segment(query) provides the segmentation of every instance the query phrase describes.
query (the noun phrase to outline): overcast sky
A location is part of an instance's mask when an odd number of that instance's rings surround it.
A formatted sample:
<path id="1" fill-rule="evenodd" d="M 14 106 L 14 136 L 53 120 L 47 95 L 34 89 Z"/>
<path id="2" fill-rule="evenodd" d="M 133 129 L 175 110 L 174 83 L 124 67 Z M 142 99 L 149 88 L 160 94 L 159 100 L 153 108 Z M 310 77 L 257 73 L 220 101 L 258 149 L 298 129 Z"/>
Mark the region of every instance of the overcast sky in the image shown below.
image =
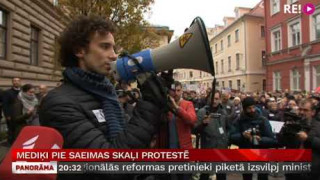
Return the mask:
<path id="1" fill-rule="evenodd" d="M 174 30 L 174 36 L 179 36 L 183 33 L 185 28 L 190 26 L 191 22 L 196 16 L 200 16 L 204 21 L 207 27 L 214 27 L 215 24 L 223 25 L 223 16 L 234 16 L 234 9 L 236 6 L 245 7 L 253 7 L 261 1 L 259 0 L 155 0 L 155 2 L 152 6 L 151 14 L 147 15 L 147 19 L 151 24 L 156 25 L 169 26 L 170 30 Z"/>

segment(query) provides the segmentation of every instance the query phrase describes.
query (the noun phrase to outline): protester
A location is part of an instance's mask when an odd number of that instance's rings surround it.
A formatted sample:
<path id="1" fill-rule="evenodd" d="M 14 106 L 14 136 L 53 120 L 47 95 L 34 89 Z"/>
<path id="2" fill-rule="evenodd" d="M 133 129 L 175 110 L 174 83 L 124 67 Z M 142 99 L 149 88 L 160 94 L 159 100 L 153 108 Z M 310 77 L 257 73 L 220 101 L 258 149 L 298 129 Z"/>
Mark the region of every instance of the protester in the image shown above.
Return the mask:
<path id="1" fill-rule="evenodd" d="M 160 132 L 158 136 L 157 145 L 158 148 L 182 149 L 192 149 L 191 131 L 197 120 L 197 118 L 194 107 L 192 102 L 184 100 L 182 97 L 183 92 L 182 90 L 182 86 L 180 82 L 176 81 L 174 84 L 174 88 L 170 91 L 173 91 L 169 97 L 172 104 L 171 109 L 172 112 L 168 112 L 167 120 L 160 129 Z M 169 178 L 187 179 L 191 179 L 191 174 L 185 174 L 181 175 L 173 175 Z M 166 177 L 165 179 L 170 177 Z"/>
<path id="2" fill-rule="evenodd" d="M 27 125 L 39 125 L 38 118 L 36 118 L 37 107 L 38 105 L 38 100 L 35 95 L 35 88 L 33 85 L 29 84 L 24 84 L 26 85 L 23 85 L 13 105 L 12 119 L 12 124 L 14 127 L 14 132 L 13 139 L 15 140 L 23 127 Z"/>
<path id="3" fill-rule="evenodd" d="M 161 85 L 154 74 L 143 74 L 147 79 L 139 84 L 143 98 L 137 104 L 133 112 L 133 116 L 126 125 L 124 115 L 122 110 L 114 87 L 106 76 L 112 74 L 110 66 L 110 62 L 114 61 L 118 58 L 115 52 L 114 27 L 110 20 L 100 17 L 91 16 L 89 17 L 81 17 L 71 22 L 61 36 L 60 43 L 60 57 L 61 65 L 66 68 L 63 73 L 64 78 L 64 82 L 60 87 L 56 88 L 48 93 L 43 100 L 40 110 L 40 121 L 42 125 L 54 128 L 60 132 L 64 139 L 63 148 L 92 148 L 96 149 L 119 148 L 148 148 L 153 136 L 156 132 L 161 117 L 162 109 L 166 104 L 166 96 Z M 59 175 L 59 179 L 133 179 L 133 175 L 114 175 L 110 174 L 96 175 L 89 175 Z"/>
<path id="4" fill-rule="evenodd" d="M 239 146 L 239 148 L 250 148 L 255 149 L 275 147 L 276 141 L 272 132 L 270 124 L 268 120 L 258 113 L 257 113 L 255 105 L 256 104 L 255 100 L 251 97 L 247 97 L 242 101 L 243 108 L 243 112 L 238 123 L 234 126 L 230 133 L 230 137 L 232 142 L 233 142 Z M 258 174 L 258 180 L 264 180 L 268 179 L 268 174 Z M 243 180 L 252 180 L 252 174 L 243 174 Z"/>
<path id="5" fill-rule="evenodd" d="M 213 98 L 212 104 L 206 106 L 199 110 L 197 114 L 198 120 L 195 127 L 195 132 L 200 133 L 201 139 L 201 149 L 211 149 L 213 148 L 218 149 L 227 149 L 228 147 L 229 139 L 227 129 L 228 121 L 227 123 L 226 111 L 221 104 L 221 92 L 215 92 Z M 217 180 L 226 180 L 226 174 L 217 174 Z M 209 174 L 201 174 L 200 180 L 209 180 Z"/>
<path id="6" fill-rule="evenodd" d="M 12 81 L 12 87 L 8 90 L 6 90 L 3 94 L 3 100 L 2 98 L 3 104 L 3 111 L 7 126 L 8 130 L 8 142 L 10 145 L 12 144 L 14 140 L 14 136 L 15 128 L 12 121 L 13 112 L 14 108 L 13 105 L 16 99 L 19 92 L 20 92 L 21 82 L 20 78 L 13 78 Z"/>
<path id="7" fill-rule="evenodd" d="M 47 95 L 48 91 L 48 87 L 46 85 L 42 84 L 40 85 L 39 86 L 39 93 L 36 95 L 39 101 L 41 101 L 43 97 Z"/>

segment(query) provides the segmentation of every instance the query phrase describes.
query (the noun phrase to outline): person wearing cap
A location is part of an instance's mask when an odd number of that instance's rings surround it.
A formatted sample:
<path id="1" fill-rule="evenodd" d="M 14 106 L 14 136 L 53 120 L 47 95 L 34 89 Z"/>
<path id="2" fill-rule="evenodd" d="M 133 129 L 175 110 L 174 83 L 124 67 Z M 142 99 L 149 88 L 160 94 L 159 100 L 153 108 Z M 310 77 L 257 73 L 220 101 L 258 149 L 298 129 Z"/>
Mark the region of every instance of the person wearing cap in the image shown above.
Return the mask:
<path id="1" fill-rule="evenodd" d="M 258 113 L 257 113 L 255 105 L 255 100 L 251 97 L 246 97 L 242 103 L 243 108 L 243 112 L 240 117 L 239 121 L 235 125 L 230 133 L 230 138 L 232 142 L 239 146 L 239 148 L 247 149 L 248 148 L 254 149 L 267 148 L 273 147 L 277 143 L 272 132 L 271 126 L 268 120 L 264 117 Z M 268 179 L 268 174 L 258 174 L 258 180 L 263 180 Z M 252 174 L 243 174 L 243 180 L 252 180 Z"/>

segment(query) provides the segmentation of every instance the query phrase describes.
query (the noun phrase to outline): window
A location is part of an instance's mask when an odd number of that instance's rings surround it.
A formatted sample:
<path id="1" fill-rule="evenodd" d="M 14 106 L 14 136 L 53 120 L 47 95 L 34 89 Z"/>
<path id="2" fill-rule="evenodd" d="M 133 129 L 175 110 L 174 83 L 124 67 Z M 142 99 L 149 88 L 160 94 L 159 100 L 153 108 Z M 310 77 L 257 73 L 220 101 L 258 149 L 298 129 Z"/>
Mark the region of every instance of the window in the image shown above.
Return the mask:
<path id="1" fill-rule="evenodd" d="M 261 37 L 265 37 L 265 27 L 263 26 L 261 26 Z"/>
<path id="2" fill-rule="evenodd" d="M 297 69 L 293 69 L 295 70 L 292 70 L 290 75 L 291 75 L 290 81 L 291 79 L 290 86 L 291 88 L 289 89 L 294 90 L 300 90 L 300 74 L 298 70 Z"/>
<path id="3" fill-rule="evenodd" d="M 215 70 L 217 75 L 219 71 L 218 68 L 218 60 L 216 63 L 215 69 L 216 68 Z"/>
<path id="4" fill-rule="evenodd" d="M 53 4 L 54 6 L 58 6 L 58 0 L 53 0 Z"/>
<path id="5" fill-rule="evenodd" d="M 217 44 L 215 44 L 215 53 L 217 53 Z"/>
<path id="6" fill-rule="evenodd" d="M 229 88 L 232 89 L 232 80 L 229 80 Z"/>
<path id="7" fill-rule="evenodd" d="M 301 44 L 301 35 L 300 20 L 298 20 L 300 19 L 296 20 L 288 24 L 289 26 L 288 31 L 289 29 L 289 34 L 288 32 L 289 38 L 288 36 L 289 43 L 289 47 L 295 46 Z"/>
<path id="8" fill-rule="evenodd" d="M 216 86 L 219 87 L 219 81 L 216 81 Z"/>
<path id="9" fill-rule="evenodd" d="M 273 84 L 274 90 L 281 90 L 281 76 L 280 72 L 274 72 L 273 75 Z"/>
<path id="10" fill-rule="evenodd" d="M 221 72 L 223 75 L 224 71 L 224 60 L 222 58 L 221 63 Z"/>
<path id="11" fill-rule="evenodd" d="M 202 71 L 198 71 L 200 72 L 200 78 L 202 78 Z"/>
<path id="12" fill-rule="evenodd" d="M 223 40 L 220 41 L 221 46 L 221 50 L 223 50 Z"/>
<path id="13" fill-rule="evenodd" d="M 238 28 L 235 32 L 235 42 L 238 42 L 239 40 L 239 32 Z"/>
<path id="14" fill-rule="evenodd" d="M 314 80 L 315 78 L 314 83 L 314 89 L 315 89 L 320 86 L 320 65 L 318 66 L 316 66 L 314 70 L 315 70 L 315 75 Z"/>
<path id="15" fill-rule="evenodd" d="M 4 59 L 6 58 L 7 42 L 7 15 L 5 11 L 4 13 L 4 11 L 0 9 L 0 58 Z"/>
<path id="16" fill-rule="evenodd" d="M 228 35 L 227 40 L 228 38 L 228 47 L 232 46 L 231 45 L 231 35 Z"/>
<path id="17" fill-rule="evenodd" d="M 237 82 L 237 90 L 239 90 L 240 92 L 241 86 L 241 80 L 238 79 Z"/>
<path id="18" fill-rule="evenodd" d="M 273 30 L 272 32 L 272 36 L 271 39 L 272 37 L 271 43 L 272 41 L 271 47 L 272 45 L 272 51 L 275 52 L 273 51 L 277 51 L 281 50 L 281 32 L 280 27 L 278 28 Z"/>
<path id="19" fill-rule="evenodd" d="M 312 16 L 312 23 L 311 23 L 312 25 L 311 30 L 312 30 L 311 34 L 312 36 L 311 40 L 313 41 L 314 40 L 320 39 L 320 12 L 319 10 L 316 11 L 319 11 L 318 13 Z"/>
<path id="20" fill-rule="evenodd" d="M 262 57 L 262 66 L 266 66 L 266 51 L 262 51 L 261 55 Z"/>
<path id="21" fill-rule="evenodd" d="M 39 64 L 38 60 L 38 56 L 39 40 L 39 30 L 37 28 L 33 27 L 31 27 L 31 39 L 30 56 L 30 64 L 34 65 L 38 65 Z"/>
<path id="22" fill-rule="evenodd" d="M 225 88 L 225 84 L 223 80 L 222 83 L 222 88 Z"/>
<path id="23" fill-rule="evenodd" d="M 240 55 L 238 52 L 236 55 L 236 70 L 239 70 L 240 68 Z"/>
<path id="24" fill-rule="evenodd" d="M 290 5 L 291 4 L 292 4 L 298 1 L 299 0 L 288 0 Z"/>
<path id="25" fill-rule="evenodd" d="M 189 77 L 192 78 L 193 78 L 193 72 L 191 70 L 189 73 Z"/>
<path id="26" fill-rule="evenodd" d="M 269 1 L 271 2 L 271 15 L 272 15 L 280 11 L 280 0 L 273 0 Z"/>
<path id="27" fill-rule="evenodd" d="M 229 56 L 228 59 L 228 72 L 231 72 L 231 56 Z"/>

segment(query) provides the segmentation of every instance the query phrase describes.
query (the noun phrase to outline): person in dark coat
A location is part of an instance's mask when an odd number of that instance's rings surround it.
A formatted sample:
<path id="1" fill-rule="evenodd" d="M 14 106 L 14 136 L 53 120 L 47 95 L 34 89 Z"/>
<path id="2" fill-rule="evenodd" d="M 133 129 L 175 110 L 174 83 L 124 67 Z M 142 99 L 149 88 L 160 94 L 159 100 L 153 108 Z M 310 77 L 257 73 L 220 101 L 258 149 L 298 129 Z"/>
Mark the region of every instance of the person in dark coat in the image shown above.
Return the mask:
<path id="1" fill-rule="evenodd" d="M 13 105 L 12 121 L 14 128 L 13 140 L 15 140 L 19 134 L 22 128 L 28 125 L 33 125 L 34 123 L 33 121 L 36 119 L 36 115 L 38 103 L 38 100 L 35 94 L 35 88 L 33 85 L 29 84 L 24 84 L 26 85 L 23 85 Z"/>
<path id="2" fill-rule="evenodd" d="M 277 143 L 271 129 L 271 126 L 268 120 L 256 111 L 255 102 L 252 97 L 246 97 L 242 103 L 243 109 L 243 113 L 241 114 L 240 119 L 233 128 L 231 134 L 230 132 L 230 137 L 233 143 L 237 144 L 240 149 L 253 149 L 268 148 L 272 147 Z M 263 180 L 268 179 L 268 174 L 258 174 L 258 180 Z M 252 174 L 243 174 L 243 180 L 252 180 Z"/>
<path id="3" fill-rule="evenodd" d="M 12 82 L 13 87 L 7 90 L 3 93 L 3 100 L 2 98 L 3 104 L 3 112 L 6 122 L 8 129 L 8 143 L 11 144 L 13 143 L 14 137 L 14 128 L 15 128 L 12 122 L 12 117 L 14 108 L 13 105 L 16 99 L 19 92 L 20 92 L 21 82 L 20 78 L 14 78 L 13 77 Z"/>
<path id="4" fill-rule="evenodd" d="M 133 111 L 131 119 L 125 124 L 124 113 L 118 100 L 114 86 L 107 77 L 113 74 L 109 63 L 117 59 L 115 52 L 114 28 L 110 20 L 101 17 L 93 16 L 86 17 L 80 17 L 70 23 L 61 36 L 60 43 L 60 58 L 62 66 L 66 68 L 63 73 L 64 79 L 64 83 L 60 86 L 49 92 L 44 98 L 40 107 L 39 114 L 41 125 L 54 128 L 60 132 L 64 140 L 63 148 L 114 149 L 148 148 L 160 122 L 163 107 L 167 104 L 166 99 L 166 94 L 162 90 L 162 86 L 155 75 L 147 76 L 145 81 L 139 83 L 143 98 L 137 104 Z M 129 179 L 133 179 L 133 175 L 97 174 L 75 175 L 59 175 L 58 179 L 119 179 L 124 180 Z"/>
<path id="5" fill-rule="evenodd" d="M 274 121 L 282 121 L 282 114 L 278 109 L 277 103 L 275 102 L 270 102 L 269 105 L 270 105 L 268 109 L 267 109 L 263 112 L 263 116 L 269 120 Z"/>
<path id="6" fill-rule="evenodd" d="M 227 115 L 226 111 L 221 105 L 221 92 L 215 92 L 214 96 L 214 100 L 212 105 L 208 105 L 199 110 L 197 114 L 198 118 L 195 128 L 196 133 L 199 133 L 201 138 L 201 149 L 209 149 L 213 148 L 220 149 L 228 149 L 228 136 L 227 127 L 228 123 L 226 115 Z M 226 174 L 217 174 L 217 180 L 226 180 Z M 201 174 L 200 180 L 209 180 L 209 174 Z"/>
<path id="7" fill-rule="evenodd" d="M 0 91 L 0 123 L 2 119 L 2 108 L 3 98 L 3 94 L 4 92 L 1 88 Z M 1 125 L 0 127 L 1 129 Z"/>
<path id="8" fill-rule="evenodd" d="M 319 172 L 320 166 L 320 114 L 319 114 L 315 116 L 312 122 L 311 130 L 307 133 L 303 132 L 299 132 L 299 138 L 304 144 L 305 148 L 309 148 L 312 149 L 312 158 L 311 175 L 311 179 L 314 180 L 320 180 L 320 170 Z"/>

